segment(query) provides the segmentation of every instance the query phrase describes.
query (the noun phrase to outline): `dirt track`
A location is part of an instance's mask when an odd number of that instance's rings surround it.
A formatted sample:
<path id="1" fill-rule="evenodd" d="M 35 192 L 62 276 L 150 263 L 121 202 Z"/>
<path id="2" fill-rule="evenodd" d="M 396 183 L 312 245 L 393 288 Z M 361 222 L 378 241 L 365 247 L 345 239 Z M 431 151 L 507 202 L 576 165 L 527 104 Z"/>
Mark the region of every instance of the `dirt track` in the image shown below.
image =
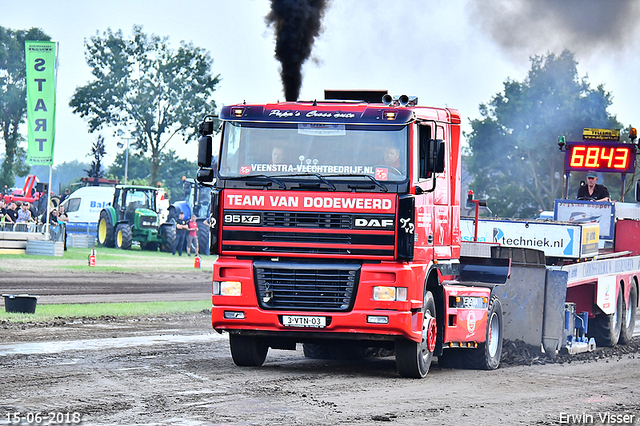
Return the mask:
<path id="1" fill-rule="evenodd" d="M 231 361 L 226 337 L 211 331 L 209 313 L 204 313 L 146 318 L 57 320 L 37 325 L 0 325 L 0 424 L 7 424 L 9 412 L 80 413 L 84 424 L 115 425 L 133 424 L 160 425 L 250 424 L 307 425 L 379 424 L 492 425 L 613 424 L 610 420 L 632 420 L 626 424 L 640 424 L 640 354 L 634 352 L 640 345 L 638 337 L 627 350 L 603 351 L 560 364 L 504 366 L 492 372 L 442 369 L 436 363 L 425 380 L 401 379 L 396 372 L 394 358 L 368 358 L 360 362 L 308 360 L 299 348 L 296 352 L 271 350 L 263 368 L 238 368 Z M 209 290 L 208 274 L 201 284 L 196 273 L 193 285 L 168 284 L 192 279 L 178 276 L 102 274 L 83 284 L 59 273 L 39 289 L 50 294 L 79 292 L 89 297 L 110 292 L 136 299 L 135 289 L 146 295 L 195 295 Z M 610 413 L 609 422 L 599 420 Z M 516 365 L 518 354 L 511 355 Z"/>

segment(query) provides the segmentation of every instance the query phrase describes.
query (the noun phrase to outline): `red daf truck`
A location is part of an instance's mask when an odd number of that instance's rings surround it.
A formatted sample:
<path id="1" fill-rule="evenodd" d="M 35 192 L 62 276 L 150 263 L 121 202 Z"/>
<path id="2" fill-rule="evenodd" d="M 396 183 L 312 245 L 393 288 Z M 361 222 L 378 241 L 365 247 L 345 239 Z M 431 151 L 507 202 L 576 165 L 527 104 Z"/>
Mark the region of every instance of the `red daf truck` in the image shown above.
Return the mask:
<path id="1" fill-rule="evenodd" d="M 204 183 L 216 180 L 211 202 L 211 254 L 218 254 L 213 270 L 212 327 L 229 335 L 232 359 L 238 366 L 261 366 L 270 348 L 294 350 L 301 342 L 306 356 L 314 358 L 363 357 L 367 348 L 382 348 L 395 353 L 397 369 L 401 376 L 420 378 L 425 376 L 435 355 L 440 364 L 493 370 L 499 366 L 506 319 L 512 330 L 528 328 L 536 331 L 537 344 L 554 354 L 576 335 L 573 325 L 576 315 L 564 306 L 569 272 L 547 267 L 544 253 L 538 250 L 504 246 L 497 242 L 461 241 L 460 214 L 460 115 L 455 109 L 418 106 L 416 97 L 393 97 L 383 93 L 333 91 L 321 101 L 229 105 L 223 108 L 218 119 L 222 122 L 219 159 L 213 171 L 212 149 L 215 118 L 207 117 L 201 125 L 198 158 L 198 179 Z M 503 302 L 519 300 L 513 292 L 532 293 L 525 287 L 533 272 L 542 289 L 536 304 L 524 300 L 503 315 Z M 539 304 L 537 312 L 522 312 L 523 320 L 513 314 Z M 588 223 L 571 232 L 587 231 Z"/>
<path id="2" fill-rule="evenodd" d="M 492 287 L 505 282 L 510 261 L 488 257 L 467 265 L 461 255 L 459 222 L 460 168 L 460 114 L 454 109 L 419 107 L 416 98 L 383 96 L 352 92 L 327 95 L 333 100 L 255 105 L 244 104 L 224 107 L 219 118 L 223 122 L 217 181 L 212 197 L 212 253 L 220 255 L 214 264 L 212 325 L 216 330 L 229 332 L 233 361 L 240 366 L 259 366 L 264 362 L 268 348 L 293 349 L 301 342 L 308 357 L 353 353 L 371 346 L 395 350 L 398 372 L 405 377 L 425 377 L 434 355 L 439 356 L 445 347 L 466 347 L 469 362 L 481 368 L 497 368 L 501 355 L 502 313 L 500 301 L 492 293 Z M 211 152 L 213 121 L 203 122 L 199 154 L 200 180 L 212 180 Z"/>

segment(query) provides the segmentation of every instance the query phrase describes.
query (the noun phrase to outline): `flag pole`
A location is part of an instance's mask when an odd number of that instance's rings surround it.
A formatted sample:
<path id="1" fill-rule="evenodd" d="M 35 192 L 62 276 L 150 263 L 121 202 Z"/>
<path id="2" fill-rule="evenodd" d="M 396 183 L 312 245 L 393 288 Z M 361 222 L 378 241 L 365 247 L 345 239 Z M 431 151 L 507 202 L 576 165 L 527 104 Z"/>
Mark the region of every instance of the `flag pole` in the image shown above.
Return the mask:
<path id="1" fill-rule="evenodd" d="M 53 151 L 55 146 L 54 143 L 52 147 L 51 158 L 51 163 L 49 166 L 49 177 L 47 191 L 47 208 L 45 231 L 45 240 L 48 241 L 50 237 L 51 197 L 52 183 L 53 155 Z M 57 93 L 58 72 L 58 68 L 59 42 L 56 42 L 55 63 L 54 91 L 54 93 Z M 55 110 L 56 106 L 54 102 L 53 129 L 53 142 L 55 139 Z"/>

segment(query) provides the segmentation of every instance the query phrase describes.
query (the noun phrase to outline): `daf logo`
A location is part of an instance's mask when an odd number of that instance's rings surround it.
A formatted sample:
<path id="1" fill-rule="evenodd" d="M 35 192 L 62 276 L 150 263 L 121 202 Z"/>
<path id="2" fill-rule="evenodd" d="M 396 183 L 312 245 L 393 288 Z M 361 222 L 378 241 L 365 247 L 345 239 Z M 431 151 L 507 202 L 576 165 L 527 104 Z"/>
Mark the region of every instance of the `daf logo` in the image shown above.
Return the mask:
<path id="1" fill-rule="evenodd" d="M 362 218 L 355 218 L 355 227 L 363 227 L 382 228 L 386 228 L 393 227 L 394 222 L 392 219 Z"/>

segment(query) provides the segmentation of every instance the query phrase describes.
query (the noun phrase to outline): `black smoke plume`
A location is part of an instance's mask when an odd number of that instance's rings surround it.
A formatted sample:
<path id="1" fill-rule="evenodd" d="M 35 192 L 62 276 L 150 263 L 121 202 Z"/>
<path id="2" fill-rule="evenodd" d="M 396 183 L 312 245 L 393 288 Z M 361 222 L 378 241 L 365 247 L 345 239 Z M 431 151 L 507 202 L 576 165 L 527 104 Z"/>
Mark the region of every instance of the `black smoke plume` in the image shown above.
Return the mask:
<path id="1" fill-rule="evenodd" d="M 611 1 L 589 0 L 470 0 L 469 18 L 491 36 L 494 41 L 504 49 L 512 53 L 542 53 L 546 51 L 561 51 L 567 49 L 585 56 L 591 55 L 600 49 L 609 52 L 622 52 L 627 42 L 634 39 L 635 28 L 640 10 L 640 3 L 636 0 L 615 0 Z"/>
<path id="2" fill-rule="evenodd" d="M 275 57 L 281 62 L 281 74 L 286 101 L 297 101 L 302 83 L 302 65 L 310 56 L 314 40 L 321 32 L 322 28 L 321 21 L 324 15 L 327 0 L 271 0 L 271 10 L 265 19 L 268 25 L 274 27 L 276 39 Z"/>

